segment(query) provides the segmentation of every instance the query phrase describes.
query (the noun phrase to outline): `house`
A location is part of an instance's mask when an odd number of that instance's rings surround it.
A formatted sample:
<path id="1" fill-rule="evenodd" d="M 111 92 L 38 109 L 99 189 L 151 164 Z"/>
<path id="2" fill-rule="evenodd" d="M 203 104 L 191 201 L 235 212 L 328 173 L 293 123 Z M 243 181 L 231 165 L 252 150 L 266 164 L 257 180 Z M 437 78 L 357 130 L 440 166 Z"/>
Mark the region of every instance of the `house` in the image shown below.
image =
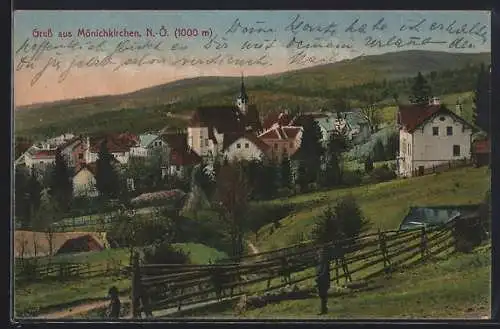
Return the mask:
<path id="1" fill-rule="evenodd" d="M 262 126 L 263 132 L 265 132 L 277 126 L 288 126 L 294 117 L 289 114 L 286 110 L 282 112 L 273 112 L 269 113 L 263 118 L 262 122 Z"/>
<path id="2" fill-rule="evenodd" d="M 222 154 L 224 147 L 224 134 L 230 134 L 259 133 L 263 130 L 260 120 L 258 112 L 255 106 L 248 105 L 248 96 L 242 79 L 240 94 L 236 100 L 235 106 L 220 106 L 200 107 L 194 111 L 187 129 L 187 136 L 188 146 L 201 157 L 208 158 L 213 158 Z"/>
<path id="3" fill-rule="evenodd" d="M 103 141 L 106 141 L 107 151 L 112 154 L 117 161 L 122 164 L 128 163 L 130 156 L 130 152 L 131 148 L 136 147 L 139 143 L 138 137 L 132 134 L 126 133 L 113 135 L 111 134 L 106 136 L 93 138 L 87 137 L 86 145 L 85 158 L 85 163 L 91 163 L 96 161 Z"/>
<path id="4" fill-rule="evenodd" d="M 96 180 L 97 166 L 95 162 L 83 164 L 75 173 L 72 180 L 73 184 L 73 195 L 76 197 L 94 197 L 98 196 L 98 191 L 96 187 Z M 112 163 L 115 169 L 119 169 L 121 164 L 116 158 Z"/>
<path id="5" fill-rule="evenodd" d="M 244 133 L 228 133 L 224 135 L 223 144 L 223 158 L 229 161 L 243 161 L 262 160 L 269 152 L 270 146 L 265 143 L 254 134 L 250 132 Z"/>
<path id="6" fill-rule="evenodd" d="M 346 127 L 345 131 L 346 131 L 348 139 L 355 144 L 360 144 L 366 142 L 370 138 L 371 134 L 370 127 L 368 122 L 363 116 L 359 109 L 355 109 L 345 112 L 339 112 L 339 118 L 336 124 L 338 128 L 342 129 Z"/>
<path id="7" fill-rule="evenodd" d="M 465 205 L 453 205 L 431 206 L 411 207 L 405 217 L 402 221 L 399 228 L 401 230 L 405 230 L 415 228 L 423 225 L 428 226 L 439 225 L 444 224 L 451 219 L 455 218 L 458 216 L 467 216 L 477 214 L 480 208 L 480 205 L 474 204 L 469 204 Z"/>
<path id="8" fill-rule="evenodd" d="M 130 148 L 130 156 L 137 157 L 147 157 L 151 155 L 153 151 L 162 147 L 163 145 L 163 141 L 160 135 L 148 133 L 144 134 L 138 136 L 139 140 L 139 143 Z"/>
<path id="9" fill-rule="evenodd" d="M 171 176 L 184 177 L 188 171 L 189 168 L 199 163 L 201 163 L 202 159 L 199 155 L 190 148 L 187 142 L 187 133 L 171 133 L 161 136 L 163 142 L 167 147 L 168 151 L 168 160 L 162 172 L 162 176 Z"/>
<path id="10" fill-rule="evenodd" d="M 72 180 L 73 184 L 73 197 L 94 197 L 98 196 L 98 192 L 96 186 L 96 181 L 95 177 L 96 171 L 96 167 L 95 163 L 92 163 L 84 165 L 77 171 Z"/>
<path id="11" fill-rule="evenodd" d="M 15 258 L 28 258 L 49 256 L 52 248 L 52 255 L 67 253 L 71 253 L 93 251 L 100 251 L 109 247 L 105 233 L 95 232 L 53 232 L 50 237 L 46 232 L 38 232 L 19 230 L 14 230 L 14 250 Z M 50 238 L 52 243 L 48 243 Z"/>
<path id="12" fill-rule="evenodd" d="M 281 162 L 284 156 L 291 157 L 300 147 L 303 130 L 302 127 L 292 126 L 281 126 L 278 122 L 270 129 L 259 135 L 258 138 L 268 146 L 266 155 L 270 159 L 276 162 Z"/>
<path id="13" fill-rule="evenodd" d="M 54 164 L 57 150 L 55 149 L 40 149 L 32 147 L 23 155 L 22 162 L 25 166 L 31 170 L 35 170 L 37 172 L 41 172 L 46 170 L 49 166 Z"/>
<path id="14" fill-rule="evenodd" d="M 86 139 L 82 136 L 77 136 L 61 144 L 59 148 L 66 161 L 69 168 L 73 168 L 77 172 L 85 163 L 85 153 L 87 145 L 86 144 Z"/>
<path id="15" fill-rule="evenodd" d="M 400 140 L 400 153 L 398 159 L 398 167 L 399 175 L 405 177 L 412 176 L 418 173 L 423 173 L 426 168 L 431 168 L 457 160 L 470 159 L 471 155 L 471 142 L 473 130 L 473 126 L 457 115 L 445 107 L 439 104 L 438 100 L 434 99 L 427 104 L 421 104 L 399 105 L 398 120 Z"/>
<path id="16" fill-rule="evenodd" d="M 487 137 L 483 137 L 485 138 L 481 138 L 474 141 L 472 147 L 472 155 L 474 162 L 475 166 L 483 166 L 488 165 L 490 164 L 490 160 L 491 148 L 490 139 Z"/>

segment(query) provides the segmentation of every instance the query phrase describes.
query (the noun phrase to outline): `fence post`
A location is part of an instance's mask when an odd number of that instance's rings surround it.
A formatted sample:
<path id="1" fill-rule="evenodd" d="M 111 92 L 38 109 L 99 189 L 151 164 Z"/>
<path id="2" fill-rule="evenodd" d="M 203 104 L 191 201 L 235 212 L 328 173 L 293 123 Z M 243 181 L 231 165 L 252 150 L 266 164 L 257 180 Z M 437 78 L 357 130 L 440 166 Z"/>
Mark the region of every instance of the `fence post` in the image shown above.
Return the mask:
<path id="1" fill-rule="evenodd" d="M 421 228 L 421 259 L 423 260 L 425 257 L 427 253 L 427 239 L 426 228 L 427 227 L 423 226 Z"/>
<path id="2" fill-rule="evenodd" d="M 137 252 L 133 255 L 131 267 L 132 272 L 131 281 L 132 286 L 131 293 L 131 306 L 132 318 L 139 318 L 141 314 L 140 305 L 140 277 L 139 256 Z"/>
<path id="3" fill-rule="evenodd" d="M 378 232 L 379 241 L 379 245 L 383 258 L 383 262 L 384 272 L 387 274 L 391 273 L 390 272 L 390 267 L 391 265 L 390 260 L 388 256 L 385 233 L 383 232 L 379 229 Z"/>

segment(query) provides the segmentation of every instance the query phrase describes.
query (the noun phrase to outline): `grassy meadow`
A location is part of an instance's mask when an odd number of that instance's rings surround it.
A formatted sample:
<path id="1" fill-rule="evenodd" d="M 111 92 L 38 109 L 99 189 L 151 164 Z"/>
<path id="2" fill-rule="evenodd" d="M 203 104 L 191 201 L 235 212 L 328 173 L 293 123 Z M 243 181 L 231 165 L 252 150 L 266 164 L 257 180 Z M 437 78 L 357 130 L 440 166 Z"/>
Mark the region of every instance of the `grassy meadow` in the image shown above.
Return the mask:
<path id="1" fill-rule="evenodd" d="M 480 168 L 464 168 L 452 170 L 442 173 L 405 179 L 397 179 L 392 181 L 350 188 L 344 188 L 299 195 L 294 197 L 277 199 L 266 202 L 270 204 L 291 203 L 299 210 L 282 219 L 278 228 L 274 228 L 274 224 L 269 224 L 262 227 L 258 234 L 258 240 L 253 242 L 260 251 L 270 250 L 286 246 L 293 243 L 297 243 L 301 235 L 307 237 L 314 227 L 315 220 L 329 205 L 333 206 L 338 198 L 350 194 L 356 198 L 364 214 L 370 220 L 373 229 L 380 228 L 384 230 L 397 229 L 411 206 L 467 204 L 473 204 L 482 202 L 486 192 L 490 187 L 490 173 L 486 167 Z M 315 201 L 315 206 L 306 206 Z"/>
<path id="2" fill-rule="evenodd" d="M 186 313 L 185 317 L 200 318 L 279 319 L 416 319 L 479 319 L 490 315 L 491 248 L 490 243 L 477 248 L 473 253 L 467 254 L 456 253 L 445 258 L 438 258 L 428 262 L 423 265 L 394 273 L 390 279 L 380 278 L 373 283 L 373 289 L 367 291 L 338 294 L 332 288 L 329 299 L 329 312 L 325 315 L 317 315 L 319 308 L 319 297 L 314 296 L 304 299 L 283 301 L 277 304 L 271 304 L 261 308 L 248 310 L 241 315 L 235 315 L 232 305 L 224 304 L 213 308 L 209 311 L 200 310 Z"/>

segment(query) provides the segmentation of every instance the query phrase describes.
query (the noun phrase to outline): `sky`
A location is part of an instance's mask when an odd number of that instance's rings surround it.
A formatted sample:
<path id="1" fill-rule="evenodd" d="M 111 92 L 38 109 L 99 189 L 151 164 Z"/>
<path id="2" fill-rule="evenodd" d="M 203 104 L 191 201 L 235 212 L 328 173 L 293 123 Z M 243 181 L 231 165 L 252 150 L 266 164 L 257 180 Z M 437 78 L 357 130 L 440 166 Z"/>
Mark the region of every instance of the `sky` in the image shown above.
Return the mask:
<path id="1" fill-rule="evenodd" d="M 448 11 L 444 12 L 398 11 L 174 11 L 16 11 L 14 15 L 13 48 L 14 106 L 101 95 L 124 93 L 176 80 L 200 76 L 246 76 L 270 74 L 362 56 L 412 49 L 476 53 L 490 51 L 490 13 L 482 11 Z M 79 35 L 78 31 L 111 29 L 124 30 L 138 32 L 136 36 L 96 37 Z M 50 30 L 52 35 L 41 35 L 37 32 Z M 313 43 L 324 47 L 308 48 Z M 193 30 L 196 36 L 184 36 Z M 167 30 L 167 36 L 160 32 Z M 147 29 L 155 35 L 148 34 Z"/>

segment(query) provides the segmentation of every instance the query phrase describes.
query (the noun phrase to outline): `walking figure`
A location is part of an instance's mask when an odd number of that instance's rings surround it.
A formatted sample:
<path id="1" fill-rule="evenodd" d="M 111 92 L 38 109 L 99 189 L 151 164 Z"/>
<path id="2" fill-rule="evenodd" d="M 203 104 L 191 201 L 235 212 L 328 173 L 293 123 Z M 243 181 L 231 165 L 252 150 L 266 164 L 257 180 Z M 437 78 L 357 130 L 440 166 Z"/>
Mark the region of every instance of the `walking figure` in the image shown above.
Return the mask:
<path id="1" fill-rule="evenodd" d="M 108 307 L 107 313 L 107 317 L 111 319 L 119 319 L 120 313 L 121 303 L 119 299 L 118 293 L 118 289 L 114 286 L 109 289 L 108 294 L 109 299 L 110 297 L 110 303 Z"/>
<path id="2" fill-rule="evenodd" d="M 282 256 L 280 260 L 281 266 L 280 273 L 281 277 L 281 281 L 284 283 L 289 284 L 291 283 L 291 270 L 290 265 L 286 257 L 284 256 Z"/>
<path id="3" fill-rule="evenodd" d="M 386 237 L 384 232 L 383 232 L 379 229 L 378 233 L 379 235 L 379 243 L 380 249 L 382 253 L 383 259 L 383 264 L 385 272 L 388 273 L 390 269 L 391 263 L 389 258 L 388 253 L 386 242 Z"/>
<path id="4" fill-rule="evenodd" d="M 318 291 L 319 296 L 321 300 L 321 308 L 320 315 L 326 314 L 328 310 L 327 307 L 328 295 L 328 291 L 330 287 L 330 263 L 329 258 L 325 250 L 320 250 L 318 257 L 318 263 L 316 271 L 316 283 Z"/>

